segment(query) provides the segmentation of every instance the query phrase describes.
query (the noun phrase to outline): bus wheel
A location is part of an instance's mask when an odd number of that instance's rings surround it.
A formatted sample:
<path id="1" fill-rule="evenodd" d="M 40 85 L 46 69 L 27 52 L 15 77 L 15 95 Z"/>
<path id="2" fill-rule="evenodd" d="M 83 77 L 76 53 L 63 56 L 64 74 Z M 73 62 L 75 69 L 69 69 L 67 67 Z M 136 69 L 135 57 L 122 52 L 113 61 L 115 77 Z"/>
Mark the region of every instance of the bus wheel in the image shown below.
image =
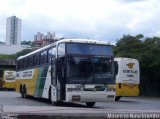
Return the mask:
<path id="1" fill-rule="evenodd" d="M 115 99 L 115 101 L 119 101 L 121 97 L 122 96 L 116 96 Z"/>
<path id="2" fill-rule="evenodd" d="M 19 90 L 22 98 L 24 98 L 23 92 L 22 85 L 21 85 Z"/>
<path id="3" fill-rule="evenodd" d="M 51 86 L 49 89 L 48 98 L 51 103 L 52 103 L 51 96 Z"/>
<path id="4" fill-rule="evenodd" d="M 95 102 L 86 102 L 87 107 L 93 107 L 95 104 Z"/>
<path id="5" fill-rule="evenodd" d="M 23 98 L 27 98 L 27 91 L 25 85 L 23 87 Z"/>

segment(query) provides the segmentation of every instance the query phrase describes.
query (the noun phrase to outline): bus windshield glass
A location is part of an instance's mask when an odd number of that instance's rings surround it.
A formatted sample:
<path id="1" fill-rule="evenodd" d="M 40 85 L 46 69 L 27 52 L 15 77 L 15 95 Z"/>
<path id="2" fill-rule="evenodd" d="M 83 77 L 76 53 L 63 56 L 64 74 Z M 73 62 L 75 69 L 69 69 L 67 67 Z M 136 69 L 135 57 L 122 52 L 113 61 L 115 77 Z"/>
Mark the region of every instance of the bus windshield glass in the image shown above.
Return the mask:
<path id="1" fill-rule="evenodd" d="M 95 57 L 69 57 L 68 75 L 68 83 L 90 83 L 111 84 L 113 83 L 112 76 L 112 60 L 107 58 Z"/>
<path id="2" fill-rule="evenodd" d="M 67 46 L 67 54 L 72 54 L 83 55 L 87 55 L 102 56 L 113 56 L 112 47 L 111 45 L 107 45 L 91 44 L 75 43 L 68 43 Z"/>

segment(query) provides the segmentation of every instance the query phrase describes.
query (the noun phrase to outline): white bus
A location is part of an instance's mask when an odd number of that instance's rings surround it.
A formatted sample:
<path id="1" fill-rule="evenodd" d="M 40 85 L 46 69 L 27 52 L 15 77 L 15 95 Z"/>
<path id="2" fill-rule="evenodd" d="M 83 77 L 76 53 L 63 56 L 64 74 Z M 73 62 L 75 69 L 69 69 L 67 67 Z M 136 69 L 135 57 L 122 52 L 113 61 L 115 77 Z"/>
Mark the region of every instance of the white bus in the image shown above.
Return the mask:
<path id="1" fill-rule="evenodd" d="M 44 47 L 30 53 L 24 56 L 20 56 L 17 60 L 17 68 L 16 87 L 16 91 L 21 93 L 22 97 L 26 97 L 28 95 L 35 97 L 50 99 L 52 103 L 53 102 L 62 102 L 60 101 L 69 102 L 84 102 L 90 107 L 94 106 L 95 102 L 103 102 L 111 100 L 114 100 L 115 96 L 115 91 L 109 89 L 108 87 L 110 84 L 114 85 L 114 74 L 113 65 L 114 65 L 112 49 L 112 45 L 110 45 L 106 42 L 94 40 L 82 39 L 64 39 L 57 42 Z"/>
<path id="2" fill-rule="evenodd" d="M 117 66 L 116 70 L 117 74 L 115 78 L 116 85 L 115 89 L 116 87 L 116 94 L 115 101 L 118 101 L 121 97 L 132 96 L 138 96 L 139 94 L 139 90 L 140 74 L 139 63 L 137 59 L 129 58 L 114 58 L 114 62 L 115 61 L 117 62 Z"/>

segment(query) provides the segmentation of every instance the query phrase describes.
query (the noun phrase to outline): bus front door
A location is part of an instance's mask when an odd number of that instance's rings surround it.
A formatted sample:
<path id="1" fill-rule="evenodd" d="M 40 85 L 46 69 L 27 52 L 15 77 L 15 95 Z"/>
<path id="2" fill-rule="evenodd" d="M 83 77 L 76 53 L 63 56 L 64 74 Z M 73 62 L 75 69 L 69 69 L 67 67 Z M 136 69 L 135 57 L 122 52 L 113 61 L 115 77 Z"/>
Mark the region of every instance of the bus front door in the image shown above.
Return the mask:
<path id="1" fill-rule="evenodd" d="M 61 58 L 57 60 L 56 66 L 57 68 L 56 67 L 57 73 L 57 87 L 58 91 L 57 89 L 58 93 L 57 91 L 58 99 L 60 101 L 66 100 L 65 99 L 65 93 L 66 95 L 65 90 L 65 85 L 66 87 L 65 82 L 65 62 L 64 58 Z"/>
<path id="2" fill-rule="evenodd" d="M 51 92 L 50 96 L 52 96 L 50 98 L 52 102 L 57 102 L 57 84 L 56 71 L 56 65 L 55 60 L 52 61 L 51 70 L 51 85 L 52 83 L 51 87 L 51 91 L 50 94 Z"/>

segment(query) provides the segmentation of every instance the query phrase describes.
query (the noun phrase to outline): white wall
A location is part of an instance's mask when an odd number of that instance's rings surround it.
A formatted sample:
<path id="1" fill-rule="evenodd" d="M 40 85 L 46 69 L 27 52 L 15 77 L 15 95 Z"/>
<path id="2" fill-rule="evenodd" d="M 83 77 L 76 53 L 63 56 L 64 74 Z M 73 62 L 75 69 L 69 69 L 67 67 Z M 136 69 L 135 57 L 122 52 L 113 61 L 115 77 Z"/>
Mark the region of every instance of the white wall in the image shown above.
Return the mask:
<path id="1" fill-rule="evenodd" d="M 1 45 L 0 43 L 0 54 L 8 54 L 6 55 L 14 54 L 21 51 L 25 49 L 30 49 L 30 46 L 16 45 Z"/>

